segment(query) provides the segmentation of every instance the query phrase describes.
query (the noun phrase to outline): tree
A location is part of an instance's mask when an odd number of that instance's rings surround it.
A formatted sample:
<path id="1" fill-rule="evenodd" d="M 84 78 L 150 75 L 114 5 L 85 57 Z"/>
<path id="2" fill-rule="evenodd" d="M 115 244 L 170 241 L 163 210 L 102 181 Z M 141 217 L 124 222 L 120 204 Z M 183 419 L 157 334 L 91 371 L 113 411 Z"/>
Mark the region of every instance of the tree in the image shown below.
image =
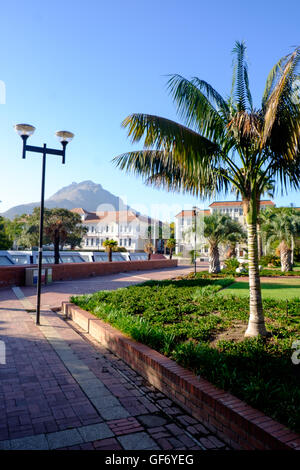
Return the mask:
<path id="1" fill-rule="evenodd" d="M 0 249 L 2 250 L 6 250 L 12 247 L 12 242 L 7 232 L 5 223 L 5 219 L 1 216 L 0 217 Z"/>
<path id="2" fill-rule="evenodd" d="M 244 232 L 243 228 L 239 222 L 232 220 L 229 216 L 216 213 L 209 216 L 204 216 L 204 235 L 207 240 L 209 247 L 209 273 L 220 273 L 220 266 L 219 245 L 224 244 L 240 237 L 244 236 Z"/>
<path id="3" fill-rule="evenodd" d="M 59 264 L 59 254 L 60 246 L 63 246 L 68 243 L 73 247 L 81 244 L 82 238 L 87 229 L 82 226 L 80 215 L 66 209 L 60 208 L 49 209 L 45 208 L 44 215 L 44 245 L 53 243 L 54 247 L 54 254 L 55 264 Z M 31 248 L 38 245 L 39 241 L 39 228 L 40 208 L 34 208 L 33 213 L 24 218 L 25 222 L 23 230 L 19 240 L 22 245 Z"/>
<path id="4" fill-rule="evenodd" d="M 153 253 L 154 249 L 154 248 L 153 244 L 149 241 L 147 242 L 146 242 L 144 246 L 144 250 L 148 255 L 148 260 L 152 259 L 151 258 L 151 254 Z"/>
<path id="5" fill-rule="evenodd" d="M 112 239 L 108 239 L 103 241 L 103 245 L 108 253 L 109 262 L 112 262 L 112 251 L 114 251 L 117 247 L 118 246 L 117 241 L 116 241 Z"/>
<path id="6" fill-rule="evenodd" d="M 83 234 L 86 233 L 86 229 L 83 227 L 80 215 L 67 209 L 59 208 L 45 209 L 44 229 L 46 237 L 54 244 L 54 260 L 55 264 L 59 264 L 59 254 L 60 246 L 62 247 L 69 242 L 76 246 L 81 244 Z"/>
<path id="7" fill-rule="evenodd" d="M 233 52 L 234 58 L 232 89 L 229 98 L 225 99 L 207 82 L 196 77 L 188 80 L 178 75 L 172 75 L 168 83 L 170 92 L 176 104 L 179 115 L 185 125 L 161 117 L 144 114 L 132 114 L 123 121 L 123 127 L 127 128 L 133 143 L 138 142 L 144 137 L 144 150 L 134 151 L 115 157 L 114 161 L 120 168 L 143 176 L 148 184 L 163 186 L 169 190 L 181 190 L 203 197 L 210 197 L 221 191 L 225 193 L 235 188 L 241 198 L 248 234 L 249 279 L 250 293 L 250 314 L 246 336 L 267 335 L 263 312 L 258 262 L 257 225 L 259 202 L 266 186 L 272 179 L 286 189 L 289 187 L 300 188 L 300 157 L 299 150 L 300 118 L 300 108 L 297 83 L 300 48 L 279 60 L 269 73 L 260 109 L 255 110 L 249 86 L 247 62 L 245 58 L 246 48 L 244 42 L 236 42 Z"/>
<path id="8" fill-rule="evenodd" d="M 167 240 L 166 247 L 169 249 L 170 253 L 170 259 L 172 259 L 172 257 L 173 251 L 176 246 L 176 240 L 174 238 L 170 238 Z"/>
<path id="9" fill-rule="evenodd" d="M 264 221 L 262 228 L 264 234 L 267 242 L 271 243 L 275 241 L 279 241 L 279 248 L 281 263 L 281 271 L 286 272 L 291 271 L 293 265 L 292 258 L 292 254 L 296 237 L 300 236 L 300 215 L 298 211 L 290 208 L 276 208 L 267 211 L 264 215 Z"/>
<path id="10" fill-rule="evenodd" d="M 233 258 L 237 257 L 237 244 L 244 243 L 247 241 L 247 235 L 241 225 L 242 230 L 240 231 L 233 232 L 228 235 L 227 240 L 229 247 L 227 253 L 227 257 L 229 258 Z"/>
<path id="11" fill-rule="evenodd" d="M 16 246 L 20 245 L 20 238 L 25 225 L 25 221 L 26 215 L 23 214 L 23 215 L 15 217 L 13 220 L 5 219 L 4 220 L 5 229 L 8 236 L 11 242 L 12 246 Z"/>

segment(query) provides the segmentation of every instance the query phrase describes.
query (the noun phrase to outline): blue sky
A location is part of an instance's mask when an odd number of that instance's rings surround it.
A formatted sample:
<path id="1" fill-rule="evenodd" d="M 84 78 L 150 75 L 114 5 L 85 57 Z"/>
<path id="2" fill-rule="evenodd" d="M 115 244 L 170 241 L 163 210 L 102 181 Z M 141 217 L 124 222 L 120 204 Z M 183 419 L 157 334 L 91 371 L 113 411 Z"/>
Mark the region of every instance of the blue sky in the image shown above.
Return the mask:
<path id="1" fill-rule="evenodd" d="M 114 156 L 135 148 L 131 144 L 120 124 L 127 115 L 134 112 L 146 112 L 177 120 L 175 108 L 166 90 L 167 73 L 178 73 L 187 77 L 198 76 L 208 81 L 223 95 L 229 94 L 231 83 L 231 53 L 235 40 L 245 40 L 248 48 L 250 83 L 255 103 L 258 108 L 266 77 L 270 69 L 278 59 L 300 43 L 299 32 L 300 5 L 298 1 L 254 0 L 247 2 L 235 0 L 206 2 L 199 0 L 112 0 L 108 2 L 103 0 L 53 0 L 49 2 L 12 0 L 2 5 L 0 21 L 0 79 L 6 84 L 6 103 L 0 105 L 0 154 L 1 164 L 0 213 L 13 205 L 40 200 L 40 186 L 41 160 L 36 154 L 30 154 L 26 160 L 21 160 L 21 139 L 14 133 L 13 124 L 23 122 L 35 125 L 37 129 L 30 141 L 32 145 L 60 146 L 53 135 L 56 130 L 65 129 L 75 132 L 75 140 L 68 146 L 66 166 L 62 166 L 59 158 L 49 156 L 47 165 L 46 198 L 73 181 L 92 180 L 117 195 L 126 196 L 130 206 L 166 203 L 182 207 L 200 202 L 188 195 L 174 194 L 144 186 L 141 179 L 123 173 L 112 165 L 111 161 Z M 293 192 L 281 198 L 280 191 L 274 201 L 279 205 L 293 203 L 300 206 L 300 193 Z"/>

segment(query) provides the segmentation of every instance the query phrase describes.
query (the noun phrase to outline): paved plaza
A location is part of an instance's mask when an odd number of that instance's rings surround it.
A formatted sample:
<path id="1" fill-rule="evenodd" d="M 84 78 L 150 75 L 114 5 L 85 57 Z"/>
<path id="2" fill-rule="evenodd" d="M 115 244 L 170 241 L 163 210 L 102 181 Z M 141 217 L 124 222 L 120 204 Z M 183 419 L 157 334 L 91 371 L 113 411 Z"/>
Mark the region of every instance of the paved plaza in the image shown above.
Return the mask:
<path id="1" fill-rule="evenodd" d="M 143 450 L 186 450 L 229 449 L 226 445 L 213 435 L 199 422 L 175 404 L 124 363 L 70 321 L 66 321 L 57 308 L 73 294 L 90 293 L 102 289 L 114 289 L 127 286 L 150 279 L 166 279 L 190 272 L 191 268 L 182 267 L 155 271 L 143 271 L 119 274 L 75 281 L 57 282 L 43 288 L 42 299 L 41 326 L 35 325 L 35 289 L 30 287 L 16 287 L 0 290 L 0 340 L 4 342 L 6 355 L 6 364 L 0 364 L 0 449 L 22 449 Z"/>

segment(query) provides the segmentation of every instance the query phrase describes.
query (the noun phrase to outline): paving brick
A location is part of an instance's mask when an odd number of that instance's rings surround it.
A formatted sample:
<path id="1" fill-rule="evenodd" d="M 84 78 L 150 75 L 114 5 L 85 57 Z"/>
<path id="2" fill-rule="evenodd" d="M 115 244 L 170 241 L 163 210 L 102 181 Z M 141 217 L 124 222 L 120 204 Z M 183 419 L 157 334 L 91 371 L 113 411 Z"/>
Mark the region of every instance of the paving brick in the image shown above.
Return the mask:
<path id="1" fill-rule="evenodd" d="M 54 433 L 53 433 L 46 435 L 47 441 L 48 441 L 49 449 L 55 449 L 60 447 L 71 446 L 83 443 L 84 441 L 77 429 L 68 429 L 70 430 L 61 431 Z"/>
<path id="2" fill-rule="evenodd" d="M 159 449 L 159 448 L 155 442 L 147 433 L 143 432 L 138 432 L 140 433 L 129 434 L 124 436 L 120 436 L 117 438 L 120 443 L 125 450 L 152 450 Z"/>
<path id="3" fill-rule="evenodd" d="M 17 359 L 0 380 L 0 420 L 0 437 L 3 447 L 9 438 L 29 446 L 40 446 L 42 442 L 39 436 L 44 435 L 50 448 L 83 449 L 95 448 L 104 450 L 146 448 L 152 449 L 167 448 L 185 448 L 182 442 L 178 444 L 176 433 L 178 429 L 187 438 L 186 445 L 190 444 L 189 438 L 174 423 L 173 438 L 163 425 L 173 420 L 163 416 L 153 400 L 159 401 L 167 412 L 187 417 L 182 426 L 193 425 L 193 419 L 181 411 L 170 399 L 150 385 L 140 376 L 98 343 L 94 347 L 55 314 L 42 308 L 42 324 L 40 328 L 34 324 L 35 317 L 20 309 L 20 303 L 11 291 L 5 291 L 4 306 L 10 298 L 9 322 L 3 323 L 8 330 L 3 331 L 11 341 L 8 350 L 8 357 Z M 64 284 L 56 284 L 54 293 L 50 286 L 43 291 L 42 302 L 50 305 L 58 299 L 60 294 L 65 295 Z M 22 289 L 28 297 L 27 301 L 35 301 L 35 290 L 29 287 Z M 66 283 L 68 293 L 72 291 L 72 283 Z M 83 287 L 77 283 L 80 288 L 91 289 L 89 282 Z M 135 387 L 127 381 L 127 376 L 135 383 Z M 143 353 L 149 348 L 140 346 Z M 175 439 L 171 445 L 167 438 Z M 138 418 L 144 415 L 144 422 Z M 100 290 L 98 285 L 93 290 Z M 0 318 L 4 311 L 0 310 Z M 117 370 L 123 371 L 121 376 Z M 113 436 L 118 434 L 118 440 Z M 7 405 L 5 410 L 2 403 Z"/>
<path id="4" fill-rule="evenodd" d="M 78 428 L 78 431 L 81 436 L 82 437 L 84 442 L 87 442 L 99 440 L 111 437 L 114 435 L 110 428 L 104 423 L 100 423 L 98 424 L 94 424 Z"/>
<path id="5" fill-rule="evenodd" d="M 13 450 L 48 450 L 49 448 L 47 440 L 44 434 L 40 434 L 42 435 L 39 435 L 27 437 L 16 439 L 12 439 L 10 442 L 10 449 Z"/>
<path id="6" fill-rule="evenodd" d="M 96 450 L 122 450 L 122 448 L 119 442 L 114 438 L 110 439 L 105 439 L 93 442 L 93 445 Z"/>

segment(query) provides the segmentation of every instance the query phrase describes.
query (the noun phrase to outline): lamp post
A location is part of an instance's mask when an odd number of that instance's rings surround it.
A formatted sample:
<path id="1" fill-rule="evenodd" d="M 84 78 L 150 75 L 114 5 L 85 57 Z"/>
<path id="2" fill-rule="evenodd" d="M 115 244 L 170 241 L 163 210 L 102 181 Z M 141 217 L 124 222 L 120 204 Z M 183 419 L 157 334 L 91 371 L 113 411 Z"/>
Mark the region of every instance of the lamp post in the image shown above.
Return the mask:
<path id="1" fill-rule="evenodd" d="M 196 275 L 196 244 L 197 238 L 196 233 L 197 225 L 196 220 L 197 210 L 196 206 L 193 206 L 193 210 L 194 222 L 194 231 L 195 229 L 194 238 L 194 272 Z"/>
<path id="2" fill-rule="evenodd" d="M 23 147 L 22 158 L 26 159 L 26 151 L 38 153 L 41 153 L 43 157 L 42 162 L 42 172 L 41 193 L 40 214 L 39 237 L 38 271 L 37 290 L 36 322 L 36 324 L 40 325 L 40 306 L 41 284 L 42 261 L 43 241 L 44 204 L 45 181 L 46 159 L 46 154 L 58 155 L 62 157 L 62 164 L 65 164 L 65 153 L 67 144 L 73 139 L 74 135 L 73 133 L 66 131 L 56 131 L 56 136 L 62 145 L 62 150 L 47 148 L 46 144 L 41 147 L 27 145 L 27 139 L 35 132 L 35 127 L 28 124 L 18 124 L 13 127 L 23 140 Z"/>

